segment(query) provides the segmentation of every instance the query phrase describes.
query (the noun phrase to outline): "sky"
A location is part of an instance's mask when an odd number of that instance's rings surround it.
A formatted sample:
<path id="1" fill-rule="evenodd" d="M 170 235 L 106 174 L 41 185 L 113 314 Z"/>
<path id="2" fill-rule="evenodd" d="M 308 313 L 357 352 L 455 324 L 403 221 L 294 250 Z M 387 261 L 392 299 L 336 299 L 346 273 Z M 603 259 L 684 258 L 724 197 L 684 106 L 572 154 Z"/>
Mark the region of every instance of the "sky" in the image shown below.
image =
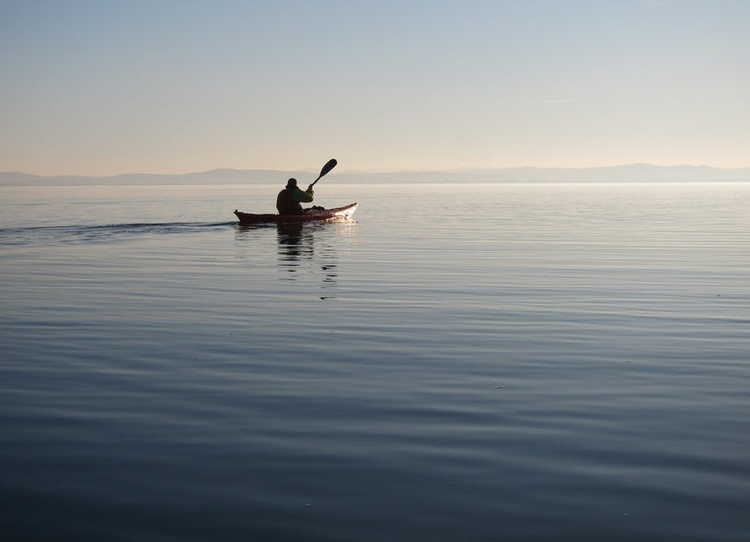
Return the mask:
<path id="1" fill-rule="evenodd" d="M 334 156 L 342 169 L 368 171 L 524 167 L 589 167 L 636 163 L 705 165 L 732 168 L 750 165 L 750 0 L 266 0 L 0 0 L 0 170 L 49 175 L 112 175 L 124 173 L 182 173 L 220 168 L 295 170 L 317 168 Z"/>

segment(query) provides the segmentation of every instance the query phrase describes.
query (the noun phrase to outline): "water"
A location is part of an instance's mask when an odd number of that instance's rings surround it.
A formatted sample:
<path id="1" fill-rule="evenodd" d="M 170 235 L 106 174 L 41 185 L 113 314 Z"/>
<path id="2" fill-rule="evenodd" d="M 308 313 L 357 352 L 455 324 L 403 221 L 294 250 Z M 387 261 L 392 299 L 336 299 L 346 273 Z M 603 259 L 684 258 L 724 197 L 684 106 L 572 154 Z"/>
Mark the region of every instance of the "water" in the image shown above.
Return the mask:
<path id="1" fill-rule="evenodd" d="M 320 183 L 317 202 L 328 207 L 359 201 L 355 222 L 240 228 L 230 211 L 270 212 L 277 186 L 0 187 L 0 521 L 7 540 L 216 541 L 253 540 L 745 540 L 750 526 L 750 377 L 750 185 L 359 185 Z"/>

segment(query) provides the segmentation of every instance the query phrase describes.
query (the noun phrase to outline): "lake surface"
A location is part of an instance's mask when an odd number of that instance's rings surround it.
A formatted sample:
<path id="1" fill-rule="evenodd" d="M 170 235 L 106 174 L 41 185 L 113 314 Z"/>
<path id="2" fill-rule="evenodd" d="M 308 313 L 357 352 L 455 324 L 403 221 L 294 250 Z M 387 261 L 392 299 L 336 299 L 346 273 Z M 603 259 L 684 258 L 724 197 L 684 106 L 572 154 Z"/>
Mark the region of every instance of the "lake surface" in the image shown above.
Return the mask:
<path id="1" fill-rule="evenodd" d="M 231 211 L 272 212 L 277 186 L 0 187 L 0 523 L 5 540 L 210 541 L 285 540 L 358 541 L 620 540 L 635 541 L 745 541 L 750 524 L 750 184 L 368 185 L 319 183 L 315 202 L 328 208 L 359 201 L 355 222 L 240 228 Z"/>

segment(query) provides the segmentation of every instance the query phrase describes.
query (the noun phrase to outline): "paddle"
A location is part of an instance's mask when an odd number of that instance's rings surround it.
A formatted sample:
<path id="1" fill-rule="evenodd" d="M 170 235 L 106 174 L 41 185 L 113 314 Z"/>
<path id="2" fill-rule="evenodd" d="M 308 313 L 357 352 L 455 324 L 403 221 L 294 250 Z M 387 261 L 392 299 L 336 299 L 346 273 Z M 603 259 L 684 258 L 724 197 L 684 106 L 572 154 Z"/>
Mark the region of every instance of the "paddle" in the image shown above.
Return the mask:
<path id="1" fill-rule="evenodd" d="M 311 187 L 315 185 L 319 180 L 333 169 L 337 164 L 337 159 L 331 159 L 324 165 L 320 172 L 320 174 L 316 180 L 311 183 Z"/>

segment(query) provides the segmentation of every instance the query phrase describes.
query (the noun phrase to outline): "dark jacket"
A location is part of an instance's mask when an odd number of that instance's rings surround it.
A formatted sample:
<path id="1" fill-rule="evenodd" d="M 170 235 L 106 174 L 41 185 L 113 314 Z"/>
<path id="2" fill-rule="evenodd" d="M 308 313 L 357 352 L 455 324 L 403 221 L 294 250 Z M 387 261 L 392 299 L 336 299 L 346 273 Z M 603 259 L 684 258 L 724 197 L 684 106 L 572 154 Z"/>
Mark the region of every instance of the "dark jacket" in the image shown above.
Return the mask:
<path id="1" fill-rule="evenodd" d="M 311 187 L 304 191 L 296 186 L 292 188 L 286 188 L 279 192 L 276 203 L 277 209 L 280 215 L 296 215 L 304 213 L 300 202 L 312 202 L 314 197 L 314 193 Z"/>

